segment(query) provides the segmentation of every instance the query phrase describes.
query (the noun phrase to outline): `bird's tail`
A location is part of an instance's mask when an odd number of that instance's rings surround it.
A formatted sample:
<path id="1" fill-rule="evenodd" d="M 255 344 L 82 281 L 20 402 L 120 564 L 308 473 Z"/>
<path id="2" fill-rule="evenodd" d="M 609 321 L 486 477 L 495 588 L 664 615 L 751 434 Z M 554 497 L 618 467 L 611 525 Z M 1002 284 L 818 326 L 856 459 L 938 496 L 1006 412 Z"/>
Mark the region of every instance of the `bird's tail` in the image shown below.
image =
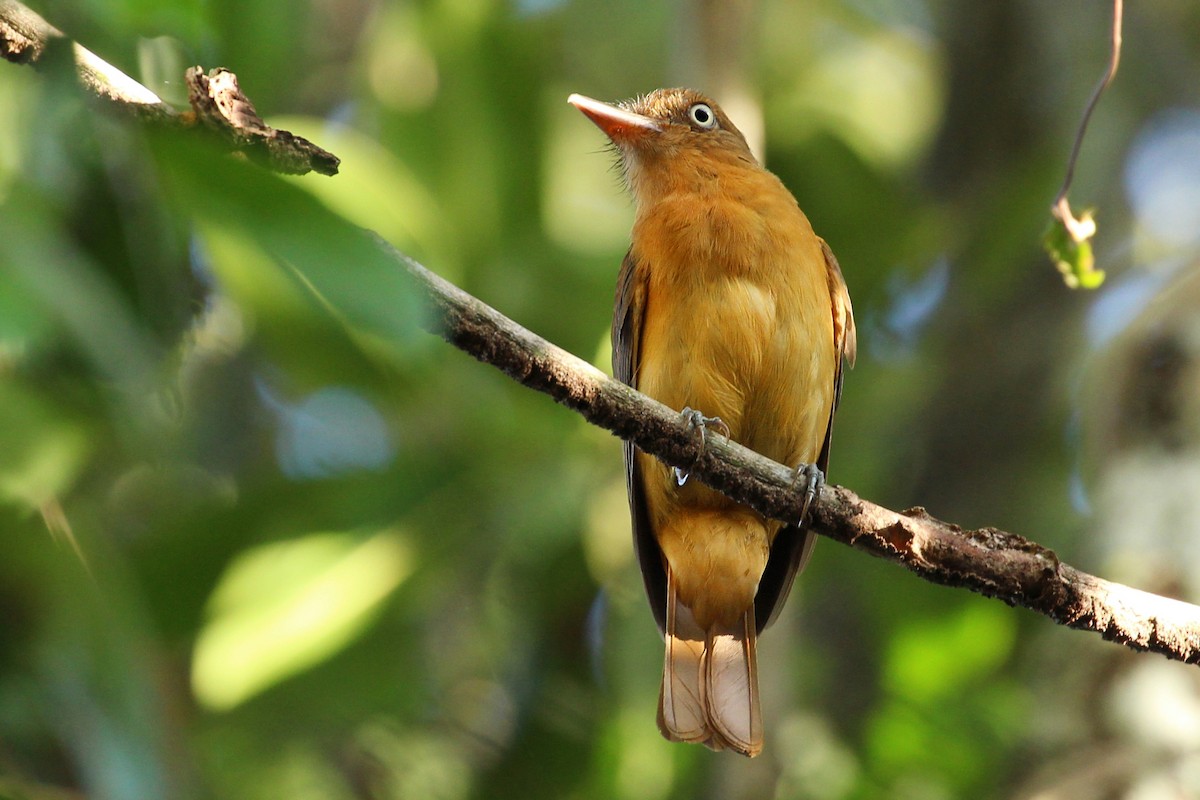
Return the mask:
<path id="1" fill-rule="evenodd" d="M 725 628 L 718 626 L 706 631 L 699 626 L 689 608 L 678 602 L 673 578 L 668 567 L 668 590 L 665 659 L 658 720 L 660 731 L 668 740 L 701 743 L 714 750 L 731 749 L 751 757 L 761 752 L 763 738 L 756 663 L 756 631 L 753 607 L 735 625 Z"/>

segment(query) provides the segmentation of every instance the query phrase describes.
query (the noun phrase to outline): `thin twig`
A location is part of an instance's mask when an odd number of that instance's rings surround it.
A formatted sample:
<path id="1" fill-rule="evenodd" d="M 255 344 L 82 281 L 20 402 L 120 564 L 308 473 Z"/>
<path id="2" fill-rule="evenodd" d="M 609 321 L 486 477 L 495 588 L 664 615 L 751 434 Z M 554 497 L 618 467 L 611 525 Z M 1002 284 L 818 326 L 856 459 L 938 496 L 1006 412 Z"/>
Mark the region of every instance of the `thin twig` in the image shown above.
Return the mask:
<path id="1" fill-rule="evenodd" d="M 1100 98 L 1116 76 L 1119 65 L 1122 39 L 1123 0 L 1114 0 L 1113 11 L 1110 60 L 1106 71 L 1096 86 L 1085 108 L 1073 145 L 1062 186 L 1053 204 L 1056 215 L 1070 228 L 1075 219 L 1071 213 L 1067 197 L 1073 179 L 1075 167 L 1092 114 Z"/>

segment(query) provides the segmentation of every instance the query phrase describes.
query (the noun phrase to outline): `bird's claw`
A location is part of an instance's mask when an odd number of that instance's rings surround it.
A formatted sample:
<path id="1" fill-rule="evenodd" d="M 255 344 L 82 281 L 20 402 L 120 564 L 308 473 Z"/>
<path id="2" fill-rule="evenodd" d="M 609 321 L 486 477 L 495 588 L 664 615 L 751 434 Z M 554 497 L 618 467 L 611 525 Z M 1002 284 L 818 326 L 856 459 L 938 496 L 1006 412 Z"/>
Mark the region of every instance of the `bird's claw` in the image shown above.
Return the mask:
<path id="1" fill-rule="evenodd" d="M 816 464 L 806 463 L 798 466 L 795 471 L 793 485 L 803 488 L 804 499 L 800 516 L 799 523 L 803 524 L 808 515 L 811 505 L 816 499 L 825 483 L 825 477 L 821 469 Z"/>
<path id="2" fill-rule="evenodd" d="M 697 463 L 703 456 L 706 444 L 706 431 L 709 426 L 716 428 L 726 437 L 730 437 L 730 430 L 727 424 L 719 417 L 706 417 L 700 411 L 694 410 L 689 407 L 685 407 L 680 414 L 688 423 L 690 427 L 698 431 L 700 442 L 699 452 L 693 464 Z M 672 470 L 678 486 L 684 486 L 689 476 L 689 470 L 685 470 L 679 467 L 673 467 Z"/>

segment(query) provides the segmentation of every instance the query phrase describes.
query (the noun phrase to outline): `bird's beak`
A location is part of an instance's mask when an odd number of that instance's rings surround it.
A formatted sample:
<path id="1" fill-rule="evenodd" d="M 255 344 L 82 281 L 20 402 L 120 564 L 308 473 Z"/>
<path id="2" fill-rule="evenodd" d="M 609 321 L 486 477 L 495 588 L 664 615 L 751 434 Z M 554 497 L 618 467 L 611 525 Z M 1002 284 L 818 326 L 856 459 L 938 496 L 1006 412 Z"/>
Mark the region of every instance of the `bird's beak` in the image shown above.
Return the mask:
<path id="1" fill-rule="evenodd" d="M 568 102 L 582 112 L 608 136 L 615 144 L 630 143 L 650 134 L 659 132 L 663 129 L 657 121 L 649 117 L 625 111 L 615 106 L 578 94 L 570 94 Z"/>

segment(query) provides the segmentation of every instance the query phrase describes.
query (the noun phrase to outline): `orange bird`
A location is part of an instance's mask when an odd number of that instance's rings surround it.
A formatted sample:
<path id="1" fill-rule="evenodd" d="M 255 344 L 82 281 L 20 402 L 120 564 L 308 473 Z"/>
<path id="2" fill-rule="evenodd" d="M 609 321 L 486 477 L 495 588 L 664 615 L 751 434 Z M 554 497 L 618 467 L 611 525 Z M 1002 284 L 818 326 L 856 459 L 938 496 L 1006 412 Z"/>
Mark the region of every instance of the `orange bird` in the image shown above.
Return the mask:
<path id="1" fill-rule="evenodd" d="M 841 393 L 843 362 L 854 363 L 856 339 L 850 299 L 837 261 L 780 180 L 757 163 L 741 133 L 714 102 L 692 90 L 666 89 L 614 106 L 576 94 L 568 99 L 606 134 L 615 147 L 637 210 L 630 245 L 619 275 L 612 331 L 614 375 L 625 383 L 687 415 L 703 437 L 704 425 L 713 424 L 742 444 L 780 462 L 794 465 L 808 492 L 815 493 L 828 462 L 833 415 Z M 658 722 L 664 737 L 753 756 L 762 750 L 763 735 L 756 662 L 756 637 L 777 614 L 810 553 L 815 536 L 800 525 L 772 521 L 624 443 L 624 455 L 635 545 L 651 606 L 666 643 Z"/>

